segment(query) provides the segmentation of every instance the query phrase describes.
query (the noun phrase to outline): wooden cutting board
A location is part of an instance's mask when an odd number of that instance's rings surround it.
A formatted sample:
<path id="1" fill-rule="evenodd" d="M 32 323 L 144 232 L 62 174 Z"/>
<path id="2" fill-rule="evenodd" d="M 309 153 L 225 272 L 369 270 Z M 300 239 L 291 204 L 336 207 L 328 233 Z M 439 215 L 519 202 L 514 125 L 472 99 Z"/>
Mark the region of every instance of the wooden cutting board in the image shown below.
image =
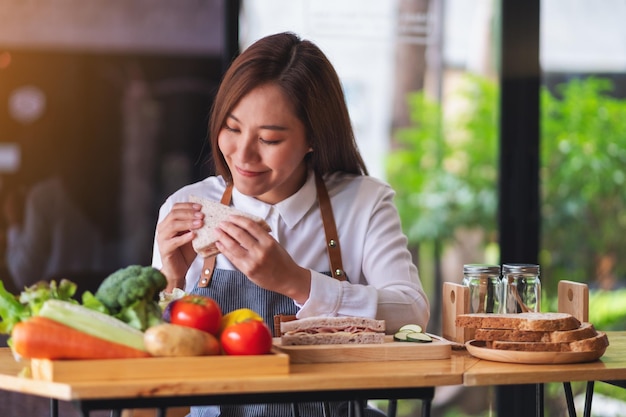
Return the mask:
<path id="1" fill-rule="evenodd" d="M 131 359 L 71 360 L 31 359 L 30 364 L 33 379 L 57 382 L 71 382 L 95 380 L 111 380 L 178 378 L 191 378 L 209 375 L 224 376 L 280 375 L 289 373 L 289 358 L 285 353 L 275 351 L 266 355 L 234 356 L 219 355 L 214 356 L 180 357 L 162 357 Z"/>
<path id="2" fill-rule="evenodd" d="M 473 340 L 466 343 L 466 348 L 471 355 L 481 359 L 501 362 L 531 364 L 557 364 L 590 362 L 599 359 L 606 352 L 606 347 L 598 350 L 582 352 L 548 352 L 526 351 L 519 351 L 490 349 L 485 347 L 483 342 Z"/>
<path id="3" fill-rule="evenodd" d="M 384 344 L 368 344 L 364 345 L 352 344 L 321 345 L 303 346 L 282 346 L 279 338 L 274 338 L 274 346 L 276 350 L 289 355 L 290 363 L 324 363 L 347 362 L 390 361 L 411 360 L 444 359 L 450 358 L 452 343 L 438 336 L 431 335 L 434 342 L 426 343 L 402 342 L 393 341 L 393 336 L 387 335 Z"/>

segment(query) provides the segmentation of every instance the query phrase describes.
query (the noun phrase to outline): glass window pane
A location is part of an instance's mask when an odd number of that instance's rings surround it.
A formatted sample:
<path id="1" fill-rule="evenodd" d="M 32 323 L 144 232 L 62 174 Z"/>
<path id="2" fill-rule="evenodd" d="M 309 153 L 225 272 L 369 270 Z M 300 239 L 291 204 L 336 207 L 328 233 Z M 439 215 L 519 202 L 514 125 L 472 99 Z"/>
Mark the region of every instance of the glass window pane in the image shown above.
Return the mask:
<path id="1" fill-rule="evenodd" d="M 624 190 L 626 179 L 626 30 L 622 22 L 626 12 L 626 4 L 622 1 L 610 0 L 592 4 L 584 1 L 544 0 L 541 4 L 541 64 L 542 72 L 541 121 L 542 161 L 541 165 L 542 203 L 542 222 L 541 261 L 544 274 L 550 277 L 551 293 L 556 293 L 555 285 L 560 280 L 570 280 L 588 283 L 591 289 L 590 321 L 600 329 L 624 329 L 626 310 L 623 302 L 626 271 L 626 260 L 620 255 L 626 252 L 626 240 L 623 236 L 626 229 L 626 194 Z"/>

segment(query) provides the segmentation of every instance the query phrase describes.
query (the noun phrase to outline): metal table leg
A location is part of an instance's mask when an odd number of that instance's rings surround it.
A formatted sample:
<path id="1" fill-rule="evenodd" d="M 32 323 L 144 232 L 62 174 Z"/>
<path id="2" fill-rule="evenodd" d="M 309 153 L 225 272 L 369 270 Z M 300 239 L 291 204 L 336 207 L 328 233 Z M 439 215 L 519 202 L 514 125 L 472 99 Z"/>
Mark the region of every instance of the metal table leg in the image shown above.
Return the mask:
<path id="1" fill-rule="evenodd" d="M 564 382 L 563 384 L 565 393 L 567 406 L 568 410 L 568 416 L 571 417 L 576 417 L 576 413 L 572 390 L 570 382 Z"/>
<path id="2" fill-rule="evenodd" d="M 593 396 L 594 388 L 594 381 L 588 381 L 587 383 L 585 399 L 584 417 L 590 417 L 591 415 L 591 408 Z"/>
<path id="3" fill-rule="evenodd" d="M 51 398 L 50 401 L 50 416 L 53 417 L 58 417 L 58 400 L 53 398 Z"/>
<path id="4" fill-rule="evenodd" d="M 543 417 L 544 415 L 544 384 L 536 384 L 536 416 L 539 417 Z"/>
<path id="5" fill-rule="evenodd" d="M 396 417 L 397 413 L 397 406 L 398 400 L 396 399 L 389 399 L 388 404 L 388 408 L 387 413 L 388 417 Z"/>
<path id="6" fill-rule="evenodd" d="M 422 417 L 430 417 L 431 410 L 431 406 L 432 402 L 431 399 L 422 399 L 422 414 L 421 412 Z"/>

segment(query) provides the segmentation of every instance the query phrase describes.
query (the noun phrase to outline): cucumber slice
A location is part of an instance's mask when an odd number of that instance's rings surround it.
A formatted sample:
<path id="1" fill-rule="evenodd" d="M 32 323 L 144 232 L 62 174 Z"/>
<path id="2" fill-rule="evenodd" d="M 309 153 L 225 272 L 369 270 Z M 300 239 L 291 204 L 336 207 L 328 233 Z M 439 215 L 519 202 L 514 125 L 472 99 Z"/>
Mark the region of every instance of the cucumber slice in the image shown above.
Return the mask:
<path id="1" fill-rule="evenodd" d="M 409 324 L 402 326 L 399 330 L 399 332 L 405 331 L 418 333 L 422 333 L 423 331 L 422 327 L 420 325 L 414 324 Z"/>
<path id="2" fill-rule="evenodd" d="M 410 332 L 406 331 L 398 331 L 398 332 L 394 334 L 393 338 L 397 341 L 406 342 L 408 341 L 407 336 Z"/>
<path id="3" fill-rule="evenodd" d="M 426 343 L 432 342 L 432 338 L 428 335 L 424 333 L 421 333 L 415 332 L 413 333 L 407 333 L 406 336 L 406 340 L 411 342 Z"/>

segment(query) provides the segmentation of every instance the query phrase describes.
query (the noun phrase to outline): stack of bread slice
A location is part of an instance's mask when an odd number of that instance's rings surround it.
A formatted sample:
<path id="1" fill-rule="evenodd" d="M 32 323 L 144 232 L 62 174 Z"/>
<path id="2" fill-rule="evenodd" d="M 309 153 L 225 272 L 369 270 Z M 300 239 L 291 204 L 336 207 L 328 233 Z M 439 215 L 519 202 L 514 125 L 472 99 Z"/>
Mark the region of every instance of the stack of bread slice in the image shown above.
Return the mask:
<path id="1" fill-rule="evenodd" d="M 456 317 L 456 326 L 474 329 L 474 340 L 484 343 L 484 347 L 492 349 L 531 352 L 603 352 L 609 344 L 608 339 L 605 333 L 597 331 L 591 323 L 586 322 L 582 323 L 572 315 L 565 313 L 548 313 L 529 312 L 516 314 L 491 314 L 483 313 L 461 314 Z"/>

